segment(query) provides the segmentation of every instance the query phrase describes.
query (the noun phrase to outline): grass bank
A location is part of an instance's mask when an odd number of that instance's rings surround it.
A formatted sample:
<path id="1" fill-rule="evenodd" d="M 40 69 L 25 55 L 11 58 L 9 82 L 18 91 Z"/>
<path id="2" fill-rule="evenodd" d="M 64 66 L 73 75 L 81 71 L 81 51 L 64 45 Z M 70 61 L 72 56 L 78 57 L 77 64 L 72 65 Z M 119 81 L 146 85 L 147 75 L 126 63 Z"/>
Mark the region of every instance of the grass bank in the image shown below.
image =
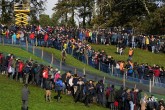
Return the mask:
<path id="1" fill-rule="evenodd" d="M 0 45 L 0 52 L 1 52 L 6 55 L 10 53 L 10 54 L 14 54 L 15 56 L 20 58 L 24 60 L 30 59 L 30 58 L 36 61 L 40 62 L 45 63 L 45 61 L 38 57 L 26 51 L 21 49 L 22 48 L 17 47 L 7 46 Z"/>
<path id="2" fill-rule="evenodd" d="M 29 109 L 32 110 L 106 110 L 108 109 L 92 104 L 94 105 L 90 105 L 90 107 L 85 107 L 83 103 L 74 103 L 72 97 L 70 96 L 62 95 L 62 98 L 60 102 L 56 102 L 56 101 L 54 98 L 52 102 L 45 102 L 44 97 L 44 93 L 46 92 L 42 89 L 31 85 L 29 87 L 31 94 L 30 92 L 29 99 Z M 1 94 L 0 97 L 1 102 L 0 105 L 0 110 L 20 110 L 21 108 L 21 89 L 23 86 L 23 84 L 21 84 L 18 82 L 11 80 L 7 79 L 6 76 L 4 76 L 0 75 L 0 89 L 1 87 L 0 94 Z M 52 96 L 54 96 L 57 94 L 53 92 Z"/>

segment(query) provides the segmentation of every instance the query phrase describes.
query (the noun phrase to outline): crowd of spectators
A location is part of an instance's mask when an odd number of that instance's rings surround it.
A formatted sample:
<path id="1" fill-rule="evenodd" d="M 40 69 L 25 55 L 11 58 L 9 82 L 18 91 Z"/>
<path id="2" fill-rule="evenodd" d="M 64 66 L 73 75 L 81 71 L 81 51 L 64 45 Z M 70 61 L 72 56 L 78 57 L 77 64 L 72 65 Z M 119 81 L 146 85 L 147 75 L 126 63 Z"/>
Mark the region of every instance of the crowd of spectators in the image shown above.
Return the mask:
<path id="1" fill-rule="evenodd" d="M 114 85 L 107 84 L 107 87 L 105 83 L 104 85 L 104 80 L 99 80 L 98 82 L 90 80 L 87 80 L 86 76 L 78 76 L 78 74 L 74 73 L 73 75 L 71 71 L 65 72 L 67 73 L 61 74 L 60 71 L 56 68 L 55 68 L 41 64 L 35 61 L 31 60 L 24 61 L 24 60 L 17 58 L 12 54 L 8 54 L 7 56 L 4 56 L 3 53 L 0 53 L 0 73 L 1 75 L 5 75 L 10 79 L 18 81 L 21 83 L 37 85 L 37 86 L 42 88 L 46 90 L 45 97 L 45 101 L 48 102 L 53 102 L 51 92 L 57 91 L 57 101 L 58 103 L 61 99 L 61 92 L 71 96 L 73 97 L 75 103 L 79 102 L 78 101 L 83 103 L 87 106 L 92 103 L 97 103 L 102 106 L 104 106 L 111 109 L 112 110 L 140 110 L 138 109 L 145 110 L 164 110 L 165 106 L 163 99 L 162 99 L 158 101 L 157 100 L 154 96 L 154 95 L 149 96 L 136 88 L 131 89 L 122 87 L 118 90 Z"/>
<path id="2" fill-rule="evenodd" d="M 95 50 L 91 47 L 89 43 L 116 45 L 117 49 L 117 52 L 121 54 L 122 56 L 124 49 L 129 45 L 132 49 L 137 48 L 141 48 L 143 49 L 152 51 L 154 53 L 163 52 L 165 48 L 164 38 L 159 36 L 155 36 L 139 35 L 139 36 L 128 33 L 124 31 L 119 32 L 114 30 L 101 30 L 94 31 L 87 29 L 68 28 L 55 26 L 57 27 L 53 27 L 47 26 L 49 27 L 42 28 L 39 26 L 33 26 L 21 27 L 23 28 L 11 26 L 10 28 L 4 26 L 0 26 L 2 27 L 1 31 L 2 35 L 0 38 L 1 43 L 3 39 L 4 36 L 5 38 L 5 42 L 15 44 L 21 44 L 21 45 L 25 44 L 26 38 L 30 45 L 40 46 L 51 47 L 55 48 L 59 50 L 66 50 L 67 53 L 72 55 L 79 60 L 95 68 L 105 72 L 108 73 L 112 74 L 116 76 L 122 76 L 125 72 L 127 76 L 128 76 L 140 79 L 148 80 L 149 79 L 153 79 L 153 75 L 155 78 L 155 83 L 165 83 L 164 81 L 165 75 L 165 68 L 155 64 L 156 65 L 152 65 L 145 63 L 140 64 L 137 62 L 132 62 L 132 57 L 128 58 L 128 60 L 124 61 L 117 61 L 113 58 L 114 57 L 109 55 L 103 50 L 105 49 L 99 50 Z"/>

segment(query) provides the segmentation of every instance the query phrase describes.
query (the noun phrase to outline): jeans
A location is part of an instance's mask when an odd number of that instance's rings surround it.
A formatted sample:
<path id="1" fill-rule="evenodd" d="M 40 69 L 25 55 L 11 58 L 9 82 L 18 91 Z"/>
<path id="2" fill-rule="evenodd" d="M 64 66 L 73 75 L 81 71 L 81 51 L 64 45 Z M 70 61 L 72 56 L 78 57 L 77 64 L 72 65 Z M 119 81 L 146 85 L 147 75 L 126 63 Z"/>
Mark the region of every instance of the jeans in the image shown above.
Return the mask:
<path id="1" fill-rule="evenodd" d="M 150 47 L 152 48 L 152 53 L 156 52 L 155 51 L 155 46 Z"/>
<path id="2" fill-rule="evenodd" d="M 132 41 L 132 48 L 135 48 L 136 45 L 134 41 Z"/>
<path id="3" fill-rule="evenodd" d="M 34 44 L 34 39 L 31 39 L 30 42 L 33 47 Z"/>

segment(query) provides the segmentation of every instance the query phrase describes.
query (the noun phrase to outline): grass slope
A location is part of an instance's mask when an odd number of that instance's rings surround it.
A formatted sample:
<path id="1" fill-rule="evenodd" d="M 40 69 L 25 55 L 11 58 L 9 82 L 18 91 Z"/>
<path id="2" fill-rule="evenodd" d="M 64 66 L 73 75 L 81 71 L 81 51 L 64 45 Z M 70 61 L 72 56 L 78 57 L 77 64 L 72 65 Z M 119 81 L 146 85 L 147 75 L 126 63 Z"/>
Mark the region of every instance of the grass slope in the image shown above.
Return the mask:
<path id="1" fill-rule="evenodd" d="M 22 48 L 17 47 L 7 46 L 0 45 L 0 52 L 1 52 L 5 54 L 10 54 L 8 53 L 12 54 L 16 55 L 15 56 L 25 60 L 30 59 L 30 58 L 36 61 L 44 63 L 44 62 L 45 61 L 40 58 L 26 51 L 21 49 Z"/>
<path id="2" fill-rule="evenodd" d="M 157 64 L 161 66 L 164 66 L 165 68 L 165 62 L 164 64 L 165 59 L 165 55 L 164 53 L 154 54 L 150 52 L 136 48 L 135 50 L 134 48 L 134 53 L 133 60 L 134 62 L 143 63 L 147 63 L 152 66 L 152 65 Z M 128 52 L 129 48 L 126 48 L 125 51 L 124 55 L 121 55 L 121 56 L 115 53 L 116 52 L 116 48 L 117 47 L 113 46 L 97 45 L 91 44 L 92 48 L 94 48 L 96 50 L 100 50 L 104 49 L 107 54 L 113 56 L 114 58 L 115 59 L 119 61 L 120 60 L 124 60 L 125 62 L 128 58 Z"/>
<path id="3" fill-rule="evenodd" d="M 61 100 L 60 102 L 56 102 L 56 101 L 54 98 L 52 102 L 45 102 L 44 97 L 45 92 L 43 89 L 33 86 L 29 86 L 30 92 L 31 92 L 29 96 L 29 109 L 32 110 L 106 110 L 106 108 L 100 107 L 93 104 L 94 105 L 90 105 L 90 107 L 85 107 L 83 103 L 74 103 L 72 97 L 70 96 L 63 95 Z M 4 76 L 0 75 L 0 89 L 1 87 L 0 94 L 0 110 L 20 110 L 21 108 L 21 89 L 23 86 L 23 84 L 21 84 L 18 82 L 11 80 L 7 79 L 6 76 Z M 53 92 L 52 96 L 53 96 L 57 95 Z"/>

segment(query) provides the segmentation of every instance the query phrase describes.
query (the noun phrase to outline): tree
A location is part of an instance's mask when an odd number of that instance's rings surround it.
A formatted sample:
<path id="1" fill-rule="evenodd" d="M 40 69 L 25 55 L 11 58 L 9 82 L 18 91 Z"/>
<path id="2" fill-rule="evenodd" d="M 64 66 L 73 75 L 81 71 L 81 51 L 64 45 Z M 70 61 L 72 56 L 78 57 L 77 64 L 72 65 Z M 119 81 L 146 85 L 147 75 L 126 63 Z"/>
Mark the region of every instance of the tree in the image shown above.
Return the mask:
<path id="1" fill-rule="evenodd" d="M 12 6 L 13 2 L 9 0 L 0 0 L 1 4 L 0 3 L 1 7 L 1 10 L 0 8 L 1 14 L 1 22 L 5 24 L 12 23 L 12 19 L 13 17 L 11 16 L 15 15 L 13 13 L 13 4 Z"/>
<path id="2" fill-rule="evenodd" d="M 50 26 L 51 24 L 51 20 L 49 16 L 50 15 L 42 14 L 40 15 L 39 16 L 39 22 L 41 26 L 45 27 L 46 26 Z"/>
<path id="3" fill-rule="evenodd" d="M 65 22 L 65 26 L 68 26 L 69 23 L 69 26 L 74 26 L 75 24 L 75 19 L 74 21 L 75 15 L 75 11 L 77 7 L 78 3 L 78 1 L 76 0 L 59 0 L 57 4 L 55 4 L 56 6 L 52 9 L 54 10 L 54 14 L 58 16 L 58 20 Z M 68 16 L 71 15 L 71 17 Z"/>
<path id="4" fill-rule="evenodd" d="M 82 25 L 83 23 L 83 28 L 86 28 L 86 19 L 88 16 L 88 24 L 90 25 L 91 20 L 92 18 L 92 14 L 93 8 L 94 0 L 79 0 L 78 8 L 79 16 L 79 17 L 83 19 Z"/>
<path id="5" fill-rule="evenodd" d="M 24 2 L 29 2 L 29 0 L 0 0 L 1 4 L 0 5 L 1 6 L 0 10 L 2 14 L 1 15 L 1 21 L 4 23 L 11 22 L 14 15 L 14 10 L 13 12 L 14 6 L 14 2 L 17 3 L 22 3 L 20 2 L 26 3 Z M 30 7 L 31 5 L 30 10 L 31 11 L 29 15 L 31 18 L 31 19 L 35 18 L 36 19 L 39 14 L 43 12 L 45 8 L 45 4 L 46 0 L 30 0 Z"/>

